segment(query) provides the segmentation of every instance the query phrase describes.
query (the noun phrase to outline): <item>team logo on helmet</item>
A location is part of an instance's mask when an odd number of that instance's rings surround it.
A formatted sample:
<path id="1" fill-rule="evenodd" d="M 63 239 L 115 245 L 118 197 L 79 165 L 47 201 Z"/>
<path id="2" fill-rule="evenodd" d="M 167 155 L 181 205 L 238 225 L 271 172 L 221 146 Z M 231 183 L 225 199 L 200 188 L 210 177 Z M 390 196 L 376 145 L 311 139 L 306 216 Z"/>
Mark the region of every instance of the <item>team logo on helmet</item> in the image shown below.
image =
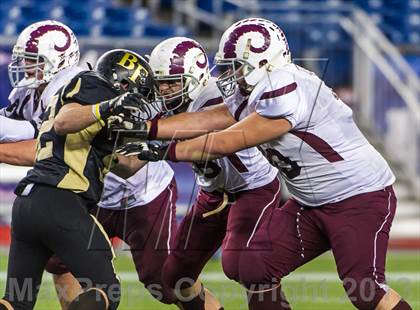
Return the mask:
<path id="1" fill-rule="evenodd" d="M 55 44 L 53 48 L 59 52 L 63 52 L 70 47 L 71 41 L 71 37 L 68 31 L 63 27 L 59 25 L 42 25 L 35 30 L 30 34 L 30 38 L 27 42 L 25 51 L 27 52 L 38 53 L 38 43 L 39 43 L 38 39 L 48 32 L 51 31 L 59 31 L 63 33 L 66 37 L 66 42 L 64 46 L 60 47 Z"/>
<path id="2" fill-rule="evenodd" d="M 184 58 L 188 51 L 194 48 L 197 48 L 201 50 L 204 55 L 206 53 L 205 52 L 202 47 L 193 41 L 183 41 L 177 45 L 173 52 L 176 55 L 170 59 L 171 63 L 169 73 L 172 74 L 180 74 L 185 73 L 184 66 Z M 207 65 L 207 57 L 204 57 L 204 62 L 200 63 L 198 59 L 197 58 L 196 65 L 200 68 L 204 69 Z"/>
<path id="3" fill-rule="evenodd" d="M 234 29 L 229 36 L 229 38 L 226 42 L 224 46 L 224 58 L 236 58 L 237 56 L 235 51 L 235 47 L 240 37 L 246 33 L 253 32 L 258 32 L 263 36 L 264 40 L 264 44 L 260 47 L 255 47 L 251 45 L 250 47 L 250 51 L 256 53 L 261 53 L 267 50 L 269 46 L 271 41 L 270 34 L 267 29 L 260 25 L 256 24 L 246 24 Z"/>

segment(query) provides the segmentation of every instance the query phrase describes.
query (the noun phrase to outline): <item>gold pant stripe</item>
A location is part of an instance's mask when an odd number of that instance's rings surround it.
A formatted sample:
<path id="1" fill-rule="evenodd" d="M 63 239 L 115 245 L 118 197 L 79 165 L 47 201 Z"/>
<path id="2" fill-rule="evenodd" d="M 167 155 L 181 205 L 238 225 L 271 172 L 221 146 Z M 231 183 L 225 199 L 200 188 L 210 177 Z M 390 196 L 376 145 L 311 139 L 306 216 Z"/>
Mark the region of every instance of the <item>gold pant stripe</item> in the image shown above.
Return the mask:
<path id="1" fill-rule="evenodd" d="M 112 259 L 111 262 L 114 272 L 115 275 L 117 275 L 113 260 L 114 262 L 115 257 L 116 257 L 114 249 L 110 240 L 105 230 L 102 225 L 97 219 L 96 217 L 90 214 L 90 215 L 102 233 L 105 239 L 108 243 L 109 244 L 112 255 Z M 118 280 L 120 281 L 119 277 L 117 276 Z"/>

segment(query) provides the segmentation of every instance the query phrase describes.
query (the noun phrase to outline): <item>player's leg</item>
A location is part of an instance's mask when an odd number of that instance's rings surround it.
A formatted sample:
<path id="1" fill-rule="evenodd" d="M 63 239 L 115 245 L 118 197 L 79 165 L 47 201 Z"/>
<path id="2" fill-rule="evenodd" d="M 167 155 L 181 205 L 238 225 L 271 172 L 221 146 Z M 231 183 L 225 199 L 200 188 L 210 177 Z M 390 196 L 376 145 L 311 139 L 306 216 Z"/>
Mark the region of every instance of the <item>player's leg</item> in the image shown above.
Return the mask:
<path id="1" fill-rule="evenodd" d="M 314 222 L 310 214 L 306 214 L 302 211 L 302 207 L 294 200 L 289 200 L 280 208 L 276 208 L 269 219 L 261 223 L 250 242 L 248 251 L 243 251 L 239 263 L 239 281 L 248 289 L 248 305 L 251 310 L 289 309 L 290 306 L 281 290 L 281 279 L 300 266 L 318 256 L 330 248 L 326 239 L 318 227 L 318 223 Z"/>
<path id="2" fill-rule="evenodd" d="M 262 251 L 266 250 L 265 245 L 260 249 L 254 247 L 250 248 L 250 244 L 255 233 L 262 223 L 269 219 L 274 209 L 278 207 L 280 200 L 280 184 L 277 178 L 274 181 L 267 185 L 256 189 L 244 191 L 235 194 L 235 200 L 230 212 L 227 227 L 226 235 L 223 242 L 222 261 L 223 270 L 227 277 L 241 283 L 240 276 L 241 271 L 239 263 L 244 252 L 251 250 L 256 251 L 261 250 Z M 249 270 L 243 270 L 245 274 Z"/>
<path id="3" fill-rule="evenodd" d="M 98 288 L 92 287 L 83 292 L 73 301 L 69 304 L 68 310 L 108 310 L 110 305 L 108 297 L 103 290 Z"/>
<path id="4" fill-rule="evenodd" d="M 48 261 L 46 267 L 46 271 L 52 274 L 54 284 L 56 291 L 62 310 L 67 310 L 71 302 L 82 292 L 82 288 L 76 278 L 70 273 L 68 269 L 60 260 L 55 254 Z"/>
<path id="5" fill-rule="evenodd" d="M 198 278 L 204 266 L 221 245 L 225 234 L 227 219 L 229 208 L 227 195 L 218 192 L 210 193 L 201 190 L 197 196 L 195 203 L 191 209 L 183 219 L 176 233 L 173 248 L 165 263 L 163 270 L 163 277 L 165 282 L 171 287 L 175 289 L 179 300 L 179 304 L 180 308 L 187 310 L 214 309 L 221 309 L 220 302 L 207 290 L 203 286 Z"/>
<path id="6" fill-rule="evenodd" d="M 4 298 L 0 303 L 2 307 L 7 309 L 11 308 L 16 310 L 23 309 L 31 309 L 34 307 L 39 289 L 45 264 L 52 253 L 43 245 L 39 238 L 42 233 L 40 227 L 44 227 L 44 221 L 41 210 L 33 207 L 37 202 L 35 197 L 18 197 L 13 204 L 12 219 L 11 244 L 9 254 L 5 294 Z"/>
<path id="7" fill-rule="evenodd" d="M 96 216 L 110 236 L 116 236 L 123 240 L 129 245 L 137 272 L 139 279 L 154 298 L 165 304 L 173 304 L 177 301 L 173 290 L 163 283 L 162 278 L 162 267 L 166 259 L 171 248 L 172 239 L 175 234 L 177 226 L 176 219 L 176 207 L 177 193 L 175 180 L 163 191 L 163 192 L 148 204 L 135 207 L 126 210 L 116 211 L 98 208 L 96 212 Z"/>
<path id="8" fill-rule="evenodd" d="M 60 259 L 64 263 L 79 282 L 83 289 L 96 288 L 104 292 L 106 295 L 101 295 L 95 294 L 95 302 L 100 306 L 103 302 L 100 296 L 106 296 L 109 304 L 109 309 L 114 309 L 118 306 L 120 295 L 120 285 L 115 273 L 114 267 L 112 261 L 114 257 L 112 247 L 108 238 L 102 227 L 94 217 L 90 215 L 82 204 L 78 196 L 69 191 L 42 187 L 42 192 L 44 199 L 44 203 L 49 206 L 50 217 L 55 225 L 53 230 L 47 237 L 45 242 L 48 246 Z M 80 294 L 72 304 L 89 303 L 85 300 L 93 295 L 91 294 L 86 292 Z M 60 202 L 59 208 L 56 202 Z"/>
<path id="9" fill-rule="evenodd" d="M 324 224 L 328 232 L 331 245 L 336 262 L 339 275 L 347 294 L 354 305 L 360 309 L 376 309 L 380 310 L 397 309 L 411 309 L 409 305 L 394 291 L 387 286 L 385 279 L 385 264 L 389 234 L 396 208 L 396 198 L 391 186 L 383 190 L 354 196 L 339 203 L 326 206 L 319 210 L 317 214 Z"/>

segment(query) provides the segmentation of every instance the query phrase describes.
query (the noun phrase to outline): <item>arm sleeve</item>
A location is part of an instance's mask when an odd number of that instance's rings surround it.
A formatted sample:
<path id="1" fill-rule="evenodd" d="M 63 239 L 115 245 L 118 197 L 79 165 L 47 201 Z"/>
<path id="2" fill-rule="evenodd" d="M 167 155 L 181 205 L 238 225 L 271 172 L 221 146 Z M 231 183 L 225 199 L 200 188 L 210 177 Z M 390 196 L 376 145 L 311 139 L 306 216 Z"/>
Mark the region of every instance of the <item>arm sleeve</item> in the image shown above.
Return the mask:
<path id="1" fill-rule="evenodd" d="M 283 118 L 288 120 L 291 124 L 292 128 L 302 121 L 306 111 L 304 104 L 301 99 L 297 88 L 298 86 L 296 82 L 289 80 L 289 81 L 278 83 L 272 89 L 265 88 L 256 99 L 257 100 L 255 108 L 256 112 L 262 116 L 274 119 Z"/>
<path id="2" fill-rule="evenodd" d="M 34 122 L 18 120 L 11 119 L 0 115 L 0 143 L 13 142 L 25 140 L 34 139 L 37 133 L 36 125 Z"/>

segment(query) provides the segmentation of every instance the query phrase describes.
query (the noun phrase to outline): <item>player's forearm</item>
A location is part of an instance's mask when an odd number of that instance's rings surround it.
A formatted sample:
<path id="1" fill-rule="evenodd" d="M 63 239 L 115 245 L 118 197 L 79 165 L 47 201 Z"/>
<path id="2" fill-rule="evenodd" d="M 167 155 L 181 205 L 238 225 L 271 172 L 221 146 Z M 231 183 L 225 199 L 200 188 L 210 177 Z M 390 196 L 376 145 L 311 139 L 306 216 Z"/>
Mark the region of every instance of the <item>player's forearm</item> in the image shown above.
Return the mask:
<path id="1" fill-rule="evenodd" d="M 225 105 L 221 105 L 213 109 L 199 112 L 183 113 L 169 117 L 165 119 L 161 119 L 157 121 L 157 128 L 153 128 L 156 131 L 153 138 L 164 140 L 179 139 L 185 139 L 197 137 L 212 131 L 225 129 L 236 122 L 234 118 L 233 118 Z M 151 123 L 149 123 L 149 128 L 152 128 Z"/>
<path id="2" fill-rule="evenodd" d="M 243 135 L 235 131 L 221 131 L 223 132 L 210 133 L 191 140 L 189 140 L 177 143 L 176 148 L 176 159 L 179 161 L 203 161 L 217 159 L 234 153 L 240 150 L 248 147 L 245 142 Z"/>
<path id="3" fill-rule="evenodd" d="M 0 144 L 0 163 L 4 163 L 19 166 L 33 166 L 35 161 L 36 153 L 36 140 L 28 140 L 26 141 Z"/>
<path id="4" fill-rule="evenodd" d="M 286 119 L 268 119 L 257 114 L 258 113 L 254 113 L 246 118 L 223 131 L 212 133 L 190 140 L 177 143 L 175 149 L 175 156 L 177 161 L 204 161 L 222 157 L 244 149 L 259 145 L 277 138 L 286 133 L 290 130 L 291 125 Z"/>
<path id="5" fill-rule="evenodd" d="M 90 126 L 98 121 L 92 112 L 92 106 L 83 106 L 76 103 L 72 103 L 62 107 L 58 114 L 54 120 L 54 129 L 57 134 L 62 135 L 78 132 Z"/>

